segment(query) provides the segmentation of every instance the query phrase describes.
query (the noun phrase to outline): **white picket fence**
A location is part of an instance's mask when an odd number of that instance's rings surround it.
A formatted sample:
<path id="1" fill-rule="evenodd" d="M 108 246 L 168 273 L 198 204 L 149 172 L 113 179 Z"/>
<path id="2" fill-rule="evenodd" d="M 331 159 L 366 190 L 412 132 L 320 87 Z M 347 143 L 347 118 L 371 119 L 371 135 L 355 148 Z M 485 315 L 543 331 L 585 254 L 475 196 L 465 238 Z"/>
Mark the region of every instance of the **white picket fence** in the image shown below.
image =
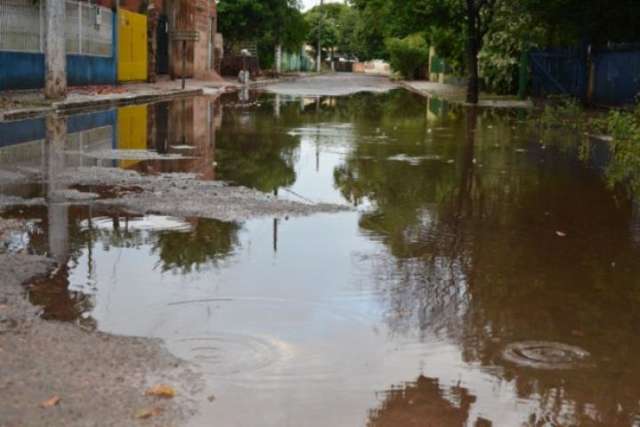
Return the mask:
<path id="1" fill-rule="evenodd" d="M 91 4 L 73 1 L 66 1 L 66 21 L 65 25 L 66 39 L 66 50 L 68 54 L 111 57 L 113 49 L 113 13 L 110 9 Z M 45 0 L 0 0 L 0 51 L 6 51 L 40 53 L 44 53 L 45 33 Z"/>

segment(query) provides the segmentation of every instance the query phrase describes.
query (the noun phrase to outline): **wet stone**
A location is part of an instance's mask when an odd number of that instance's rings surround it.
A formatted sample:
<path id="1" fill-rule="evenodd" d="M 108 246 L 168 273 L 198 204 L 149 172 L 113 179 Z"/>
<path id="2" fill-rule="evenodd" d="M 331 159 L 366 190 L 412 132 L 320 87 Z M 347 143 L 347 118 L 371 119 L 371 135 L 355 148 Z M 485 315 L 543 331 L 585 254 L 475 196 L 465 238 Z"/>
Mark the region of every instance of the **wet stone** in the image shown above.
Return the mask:
<path id="1" fill-rule="evenodd" d="M 14 331 L 17 327 L 18 326 L 18 322 L 14 319 L 2 314 L 0 314 L 0 334 L 1 334 Z"/>

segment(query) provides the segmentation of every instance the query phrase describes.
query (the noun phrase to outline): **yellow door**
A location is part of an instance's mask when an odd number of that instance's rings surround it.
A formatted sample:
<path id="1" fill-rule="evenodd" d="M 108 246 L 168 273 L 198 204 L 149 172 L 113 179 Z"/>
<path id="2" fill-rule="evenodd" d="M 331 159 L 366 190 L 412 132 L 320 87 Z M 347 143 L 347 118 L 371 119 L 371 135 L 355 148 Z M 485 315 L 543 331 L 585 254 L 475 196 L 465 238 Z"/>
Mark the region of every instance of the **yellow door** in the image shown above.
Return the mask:
<path id="1" fill-rule="evenodd" d="M 148 146 L 147 127 L 147 106 L 143 105 L 141 106 L 130 106 L 119 108 L 117 113 L 118 133 L 118 150 L 146 150 Z M 122 168 L 130 168 L 136 165 L 139 161 L 121 160 L 118 165 Z"/>
<path id="2" fill-rule="evenodd" d="M 118 53 L 118 81 L 143 81 L 147 79 L 148 50 L 147 43 L 147 16 L 120 9 L 119 13 Z"/>

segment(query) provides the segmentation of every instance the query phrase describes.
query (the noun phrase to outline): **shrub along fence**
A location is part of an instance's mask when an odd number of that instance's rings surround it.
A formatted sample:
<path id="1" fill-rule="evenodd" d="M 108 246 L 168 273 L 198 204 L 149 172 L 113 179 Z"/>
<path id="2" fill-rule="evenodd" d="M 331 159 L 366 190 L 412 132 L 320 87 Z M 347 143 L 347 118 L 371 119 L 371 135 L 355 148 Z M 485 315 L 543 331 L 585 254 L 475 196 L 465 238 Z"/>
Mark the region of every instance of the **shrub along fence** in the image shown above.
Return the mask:
<path id="1" fill-rule="evenodd" d="M 532 88 L 533 95 L 537 96 L 554 95 L 568 95 L 590 103 L 605 105 L 619 105 L 633 103 L 640 92 L 640 46 L 630 46 L 626 45 L 599 49 L 552 49 L 532 51 L 529 56 L 531 66 Z"/>
<path id="2" fill-rule="evenodd" d="M 45 10 L 45 0 L 36 1 L 30 0 L 0 0 L 0 90 L 40 88 L 44 86 L 44 52 L 46 31 Z M 72 1 L 66 1 L 66 24 L 67 77 L 69 85 L 112 84 L 116 83 L 115 15 L 110 9 L 91 4 Z"/>

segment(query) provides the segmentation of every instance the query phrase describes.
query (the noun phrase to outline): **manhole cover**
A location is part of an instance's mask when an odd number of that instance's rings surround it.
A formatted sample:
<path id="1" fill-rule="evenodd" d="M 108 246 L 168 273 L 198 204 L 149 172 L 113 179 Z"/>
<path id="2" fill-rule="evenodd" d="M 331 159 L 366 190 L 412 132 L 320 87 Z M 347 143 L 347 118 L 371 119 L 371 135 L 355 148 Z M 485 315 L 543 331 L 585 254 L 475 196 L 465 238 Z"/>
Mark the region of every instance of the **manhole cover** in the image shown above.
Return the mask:
<path id="1" fill-rule="evenodd" d="M 518 365 L 538 369 L 573 369 L 586 367 L 591 356 L 589 352 L 578 347 L 556 342 L 532 341 L 520 342 L 509 344 L 503 352 L 503 358 L 508 361 Z"/>

